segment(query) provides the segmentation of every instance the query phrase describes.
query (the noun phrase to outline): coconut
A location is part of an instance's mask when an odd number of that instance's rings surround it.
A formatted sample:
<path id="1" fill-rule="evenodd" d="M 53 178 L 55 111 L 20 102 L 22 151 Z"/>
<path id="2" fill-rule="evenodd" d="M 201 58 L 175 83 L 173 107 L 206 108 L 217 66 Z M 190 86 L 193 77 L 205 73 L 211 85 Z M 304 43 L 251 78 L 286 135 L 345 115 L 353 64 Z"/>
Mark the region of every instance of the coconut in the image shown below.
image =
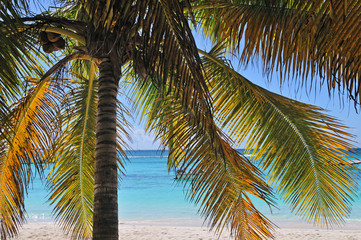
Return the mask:
<path id="1" fill-rule="evenodd" d="M 53 45 L 57 50 L 61 50 L 65 48 L 65 41 L 64 39 L 60 37 L 58 41 L 54 42 Z"/>
<path id="2" fill-rule="evenodd" d="M 41 31 L 39 34 L 39 38 L 38 39 L 41 44 L 45 44 L 49 42 L 49 40 L 47 36 L 47 33 L 45 31 Z"/>
<path id="3" fill-rule="evenodd" d="M 44 43 L 42 47 L 44 52 L 47 53 L 52 53 L 52 52 L 57 50 L 55 46 L 54 47 L 53 43 L 49 42 L 45 44 Z"/>
<path id="4" fill-rule="evenodd" d="M 48 38 L 50 42 L 56 42 L 61 38 L 60 34 L 55 33 L 51 32 L 46 32 L 47 36 L 47 38 Z"/>

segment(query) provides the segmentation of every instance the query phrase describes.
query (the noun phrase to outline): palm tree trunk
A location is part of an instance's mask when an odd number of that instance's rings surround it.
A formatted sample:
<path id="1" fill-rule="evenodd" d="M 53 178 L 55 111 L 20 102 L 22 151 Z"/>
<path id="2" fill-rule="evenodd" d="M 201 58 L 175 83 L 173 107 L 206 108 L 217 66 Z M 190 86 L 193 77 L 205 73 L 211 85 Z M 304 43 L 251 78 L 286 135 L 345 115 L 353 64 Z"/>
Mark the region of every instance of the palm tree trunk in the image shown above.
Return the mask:
<path id="1" fill-rule="evenodd" d="M 118 85 L 115 77 L 112 63 L 109 58 L 104 58 L 99 67 L 99 75 L 98 92 L 99 98 L 98 103 L 96 133 L 95 168 L 94 210 L 93 221 L 93 240 L 118 240 L 118 219 L 117 186 L 117 171 L 116 148 L 116 126 L 117 98 Z"/>

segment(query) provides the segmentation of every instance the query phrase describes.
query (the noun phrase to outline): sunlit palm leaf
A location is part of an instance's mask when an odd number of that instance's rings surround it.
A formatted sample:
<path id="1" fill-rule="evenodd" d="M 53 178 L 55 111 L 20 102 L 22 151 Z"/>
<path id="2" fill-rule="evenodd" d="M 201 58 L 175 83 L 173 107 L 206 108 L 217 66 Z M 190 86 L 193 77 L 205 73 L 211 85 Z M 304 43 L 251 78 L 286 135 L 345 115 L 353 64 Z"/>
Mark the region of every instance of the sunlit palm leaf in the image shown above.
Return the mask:
<path id="1" fill-rule="evenodd" d="M 77 239 L 90 239 L 92 235 L 92 224 L 94 197 L 94 163 L 95 141 L 96 114 L 97 104 L 97 83 L 95 73 L 95 65 L 91 63 L 73 61 L 72 66 L 72 73 L 79 77 L 73 80 L 71 89 L 67 94 L 63 103 L 63 111 L 59 117 L 61 134 L 54 145 L 58 147 L 55 148 L 54 158 L 50 160 L 49 165 L 51 171 L 48 176 L 49 185 L 51 192 L 49 199 L 54 207 L 54 212 L 58 221 L 66 232 L 71 234 L 72 238 Z M 124 167 L 123 160 L 125 156 L 124 149 L 128 149 L 124 139 L 128 137 L 127 130 L 128 125 L 125 119 L 127 112 L 120 104 L 118 119 L 118 137 L 117 141 L 118 155 L 118 164 L 121 176 Z"/>
<path id="2" fill-rule="evenodd" d="M 228 140 L 219 129 L 214 126 L 215 131 L 211 134 L 207 126 L 196 124 L 197 120 L 193 110 L 183 106 L 182 95 L 176 96 L 171 93 L 166 96 L 150 84 L 143 84 L 141 88 L 134 88 L 136 102 L 143 111 L 141 111 L 144 118 L 148 119 L 148 128 L 156 133 L 165 145 L 171 146 L 169 156 L 169 166 L 175 165 L 193 174 L 184 176 L 192 180 L 192 187 L 188 192 L 188 197 L 200 205 L 201 212 L 209 221 L 210 225 L 220 232 L 228 225 L 237 239 L 260 239 L 271 236 L 272 223 L 255 208 L 248 196 L 252 195 L 271 203 L 269 189 L 260 176 L 259 170 L 253 166 L 251 162 L 230 147 Z"/>
<path id="3" fill-rule="evenodd" d="M 117 10 L 121 12 L 122 12 L 122 8 L 125 9 L 130 7 L 132 3 L 129 1 L 123 1 L 105 0 L 101 1 L 87 0 L 81 0 L 83 1 L 79 1 L 82 3 L 85 10 L 89 16 L 91 21 L 93 22 L 96 28 L 103 28 L 107 30 L 111 30 L 110 27 L 117 22 L 118 19 L 114 18 L 114 14 L 117 14 L 119 19 L 119 16 L 114 10 L 116 3 L 118 2 Z"/>
<path id="4" fill-rule="evenodd" d="M 270 236 L 271 223 L 255 210 L 251 202 L 245 201 L 247 193 L 256 195 L 263 199 L 267 198 L 268 191 L 267 187 L 262 189 L 262 180 L 257 176 L 258 170 L 249 162 L 232 149 L 224 136 L 214 124 L 210 108 L 208 91 L 202 87 L 207 83 L 191 70 L 192 66 L 188 60 L 183 58 L 184 48 L 178 38 L 177 26 L 173 26 L 171 21 L 169 29 L 165 30 L 170 33 L 163 45 L 164 50 L 160 53 L 160 57 L 154 64 L 155 71 L 147 71 L 150 76 L 157 75 L 161 78 L 151 78 L 154 86 L 150 85 L 150 92 L 156 86 L 159 90 L 158 94 L 145 93 L 137 95 L 138 103 L 142 103 L 144 115 L 152 114 L 149 128 L 155 130 L 162 138 L 164 144 L 170 146 L 171 152 L 169 165 L 184 163 L 184 168 L 190 169 L 194 166 L 200 166 L 191 171 L 202 173 L 202 169 L 212 169 L 215 165 L 217 170 L 211 171 L 206 175 L 214 178 L 205 177 L 197 179 L 195 194 L 190 195 L 193 200 L 200 202 L 203 209 L 203 214 L 209 217 L 212 226 L 216 226 L 218 231 L 222 231 L 225 224 L 229 224 L 237 238 Z M 224 201 L 219 199 L 219 191 L 224 191 L 226 196 Z M 234 206 L 242 206 L 246 206 L 239 211 L 229 211 Z M 161 98 L 162 94 L 166 97 L 168 92 L 173 101 Z M 254 184 L 252 188 L 244 182 L 246 178 Z M 256 219 L 246 214 L 247 209 L 252 212 Z M 152 100 L 156 95 L 158 99 L 155 104 Z M 184 122 L 180 122 L 180 117 L 184 117 Z M 137 71 L 137 62 L 133 62 Z M 214 186 L 218 190 L 213 192 Z M 166 7 L 164 11 L 169 11 Z M 153 53 L 152 57 L 158 53 Z M 170 108 L 170 112 L 165 111 Z M 201 145 L 201 150 L 197 151 Z M 207 200 L 201 202 L 203 198 Z"/>
<path id="5" fill-rule="evenodd" d="M 78 83 L 72 83 L 79 86 L 71 90 L 65 98 L 69 100 L 64 102 L 64 109 L 60 117 L 62 132 L 57 142 L 54 157 L 49 164 L 52 169 L 48 177 L 50 189 L 52 193 L 50 197 L 51 204 L 55 206 L 54 211 L 58 220 L 66 232 L 71 233 L 73 239 L 91 238 L 92 228 L 92 213 L 94 196 L 93 192 L 94 188 L 94 162 L 95 140 L 96 108 L 96 95 L 95 68 L 83 63 L 83 72 L 90 72 L 87 76 L 89 80 Z"/>
<path id="6" fill-rule="evenodd" d="M 28 94 L 14 105 L 10 114 L 10 120 L 6 122 L 2 122 L 3 132 L 1 143 L 0 176 L 0 203 L 1 235 L 3 239 L 4 237 L 16 235 L 19 227 L 25 219 L 24 210 L 24 200 L 26 189 L 32 175 L 32 169 L 31 164 L 34 164 L 35 169 L 41 170 L 41 162 L 44 155 L 49 147 L 50 139 L 47 133 L 51 132 L 53 126 L 51 123 L 56 111 L 56 103 L 58 99 L 57 91 L 51 81 L 47 79 L 41 82 L 35 79 L 30 79 L 29 82 L 32 86 L 29 90 Z"/>
<path id="7" fill-rule="evenodd" d="M 236 143 L 247 142 L 246 147 L 255 154 L 254 159 L 260 162 L 261 166 L 268 174 L 268 179 L 284 197 L 286 201 L 291 204 L 292 209 L 309 221 L 322 225 L 328 225 L 338 223 L 349 213 L 349 209 L 355 187 L 353 167 L 349 164 L 344 154 L 350 150 L 349 138 L 351 136 L 339 122 L 333 118 L 322 113 L 322 109 L 295 101 L 270 92 L 253 84 L 233 70 L 220 55 L 216 47 L 210 54 L 205 53 L 204 64 L 207 75 L 210 79 L 211 92 L 215 102 L 217 115 L 222 127 L 226 128 Z"/>
<path id="8" fill-rule="evenodd" d="M 197 1 L 194 8 L 204 31 L 219 42 L 227 42 L 227 47 L 235 51 L 241 51 L 241 61 L 246 64 L 254 57 L 261 55 L 264 71 L 271 74 L 275 69 L 279 70 L 281 76 L 299 76 L 304 84 L 308 77 L 320 76 L 327 81 L 329 89 L 336 88 L 347 91 L 350 97 L 359 103 L 361 99 L 360 90 L 360 76 L 361 70 L 359 44 L 354 44 L 360 41 L 359 32 L 361 22 L 359 16 L 361 5 L 360 1 L 325 1 L 321 0 L 315 1 L 237 1 L 216 0 L 212 1 Z"/>
<path id="9" fill-rule="evenodd" d="M 20 96 L 25 87 L 22 86 L 23 78 L 30 76 L 36 76 L 40 75 L 38 60 L 44 61 L 47 58 L 40 52 L 36 51 L 37 47 L 34 43 L 35 42 L 34 37 L 29 32 L 23 31 L 21 33 L 17 27 L 17 21 L 13 19 L 9 19 L 9 16 L 0 16 L 0 41 L 3 45 L 0 49 L 0 95 L 1 93 L 0 102 L 0 118 L 3 118 L 7 111 L 6 106 L 14 102 Z"/>
<path id="10" fill-rule="evenodd" d="M 342 80 L 351 97 L 357 97 L 359 82 L 358 40 L 350 44 L 349 35 L 358 36 L 358 2 L 350 4 L 335 4 L 331 1 L 270 1 L 266 0 L 244 1 L 189 1 L 167 0 L 124 1 L 106 0 L 83 0 L 70 2 L 73 6 L 66 9 L 63 15 L 83 22 L 61 19 L 26 19 L 31 22 L 38 21 L 39 28 L 49 26 L 72 36 L 78 40 L 70 42 L 67 54 L 74 54 L 73 46 L 88 60 L 99 61 L 105 57 L 114 65 L 109 67 L 117 78 L 121 73 L 120 69 L 123 64 L 131 62 L 137 74 L 142 77 L 133 79 L 136 102 L 144 118 L 148 119 L 148 128 L 154 132 L 170 150 L 169 166 L 182 167 L 195 175 L 189 197 L 201 205 L 201 212 L 210 220 L 210 224 L 220 232 L 227 224 L 238 239 L 264 238 L 271 235 L 272 224 L 254 208 L 249 196 L 255 196 L 270 203 L 270 191 L 259 170 L 247 159 L 230 147 L 231 141 L 216 125 L 213 116 L 212 95 L 219 123 L 228 130 L 232 138 L 239 144 L 248 135 L 248 147 L 259 150 L 256 158 L 270 173 L 271 182 L 277 183 L 278 189 L 300 214 L 317 222 L 332 223 L 347 213 L 354 182 L 349 178 L 352 174 L 349 166 L 340 155 L 347 150 L 347 134 L 336 121 L 320 113 L 317 108 L 290 100 L 268 92 L 248 82 L 216 58 L 206 61 L 206 77 L 210 76 L 210 82 L 206 82 L 194 40 L 184 12 L 191 13 L 191 3 L 197 17 L 201 17 L 200 26 L 210 29 L 209 34 L 215 36 L 215 40 L 228 43 L 234 54 L 238 49 L 241 39 L 245 39 L 246 46 L 241 56 L 243 62 L 247 63 L 256 55 L 262 55 L 266 71 L 279 67 L 286 75 L 305 76 L 315 73 L 327 75 L 330 87 L 336 87 Z M 94 68 L 74 60 L 69 71 L 77 80 L 71 83 L 75 86 L 65 91 L 68 97 L 67 105 L 61 111 L 58 131 L 62 132 L 58 139 L 54 167 L 49 177 L 52 191 L 51 200 L 55 207 L 55 213 L 65 229 L 75 238 L 90 237 L 93 194 L 93 177 L 94 141 L 96 90 Z M 19 33 L 10 21 L 18 8 L 9 8 L 9 15 L 3 11 L 1 6 L 0 12 L 7 25 L 1 23 L 0 40 L 8 41 L 9 48 L 0 49 L 0 57 L 11 58 L 0 72 L 0 92 L 12 96 L 22 91 L 18 75 L 33 74 L 36 64 L 32 57 L 31 48 L 36 41 L 30 31 Z M 120 157 L 124 155 L 127 120 L 122 114 L 128 112 L 119 107 L 122 113 L 118 115 L 117 124 L 118 165 L 121 170 L 123 165 Z M 6 159 L 14 147 L 6 142 L 14 139 L 11 134 L 18 134 L 16 123 L 6 130 L 0 150 L 0 156 Z M 15 216 L 22 220 L 22 195 L 17 196 L 19 214 Z M 20 183 L 13 193 L 25 191 Z M 1 105 L 6 106 L 9 97 L 3 97 Z M 339 133 L 333 134 L 334 127 L 340 127 Z M 53 12 L 54 16 L 62 15 L 61 10 Z M 341 18 L 340 5 L 344 14 L 344 23 Z M 30 55 L 22 59 L 21 53 Z M 279 136 L 280 131 L 290 133 Z M 47 115 L 40 109 L 40 116 Z"/>
<path id="11" fill-rule="evenodd" d="M 201 64 L 197 51 L 196 45 L 186 18 L 183 12 L 183 6 L 177 1 L 171 0 L 165 1 L 146 1 L 150 4 L 145 7 L 144 11 L 140 11 L 139 16 L 140 20 L 135 23 L 139 31 L 139 36 L 134 38 L 135 44 L 132 57 L 133 65 L 137 72 L 145 77 L 155 75 L 159 76 L 155 84 L 161 87 L 168 87 L 170 92 L 176 89 L 186 88 L 189 94 L 194 94 L 194 98 L 184 98 L 185 106 L 191 105 L 195 107 L 202 104 L 203 111 L 209 111 L 203 114 L 211 115 L 208 90 L 202 75 Z M 141 2 L 137 2 L 135 7 L 142 8 L 145 4 Z M 202 102 L 198 102 L 194 99 L 203 99 Z M 173 84 L 178 86 L 173 88 Z M 171 82 L 167 83 L 170 78 Z"/>

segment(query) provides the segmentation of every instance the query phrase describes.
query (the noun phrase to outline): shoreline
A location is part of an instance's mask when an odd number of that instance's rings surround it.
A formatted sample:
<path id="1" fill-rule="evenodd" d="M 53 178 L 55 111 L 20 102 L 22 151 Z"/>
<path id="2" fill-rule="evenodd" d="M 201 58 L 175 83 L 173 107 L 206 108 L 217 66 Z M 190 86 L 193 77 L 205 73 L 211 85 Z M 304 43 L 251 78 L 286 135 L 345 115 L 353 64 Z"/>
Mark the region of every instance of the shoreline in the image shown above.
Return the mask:
<path id="1" fill-rule="evenodd" d="M 230 237 L 229 231 L 225 230 L 220 236 L 216 235 L 213 231 L 209 231 L 209 228 L 196 223 L 192 220 L 190 221 L 178 219 L 175 221 L 164 220 L 130 221 L 120 221 L 119 226 L 119 233 L 121 239 L 138 240 L 166 240 L 170 239 L 177 240 L 231 240 L 235 238 Z M 361 240 L 361 229 L 360 225 L 355 229 L 356 225 L 346 226 L 344 228 L 330 229 L 322 229 L 318 227 L 314 227 L 308 224 L 301 223 L 297 225 L 291 224 L 282 224 L 278 223 L 279 228 L 274 233 L 275 239 L 280 240 L 353 240 Z M 22 228 L 18 237 L 9 239 L 16 240 L 69 240 L 72 238 L 66 235 L 62 232 L 61 227 L 54 222 L 27 222 Z"/>

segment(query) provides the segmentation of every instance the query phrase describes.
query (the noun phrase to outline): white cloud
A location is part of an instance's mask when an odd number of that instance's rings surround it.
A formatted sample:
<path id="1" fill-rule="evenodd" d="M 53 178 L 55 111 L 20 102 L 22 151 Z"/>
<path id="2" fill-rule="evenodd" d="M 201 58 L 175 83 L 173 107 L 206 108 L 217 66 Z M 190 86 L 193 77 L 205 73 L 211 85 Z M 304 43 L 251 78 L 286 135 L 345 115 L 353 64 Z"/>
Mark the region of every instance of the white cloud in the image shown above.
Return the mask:
<path id="1" fill-rule="evenodd" d="M 147 133 L 142 129 L 134 129 L 132 133 L 130 134 L 131 136 L 132 142 L 129 142 L 129 146 L 134 150 L 156 150 L 160 149 L 160 145 L 161 145 L 159 141 L 154 141 L 155 138 Z"/>

